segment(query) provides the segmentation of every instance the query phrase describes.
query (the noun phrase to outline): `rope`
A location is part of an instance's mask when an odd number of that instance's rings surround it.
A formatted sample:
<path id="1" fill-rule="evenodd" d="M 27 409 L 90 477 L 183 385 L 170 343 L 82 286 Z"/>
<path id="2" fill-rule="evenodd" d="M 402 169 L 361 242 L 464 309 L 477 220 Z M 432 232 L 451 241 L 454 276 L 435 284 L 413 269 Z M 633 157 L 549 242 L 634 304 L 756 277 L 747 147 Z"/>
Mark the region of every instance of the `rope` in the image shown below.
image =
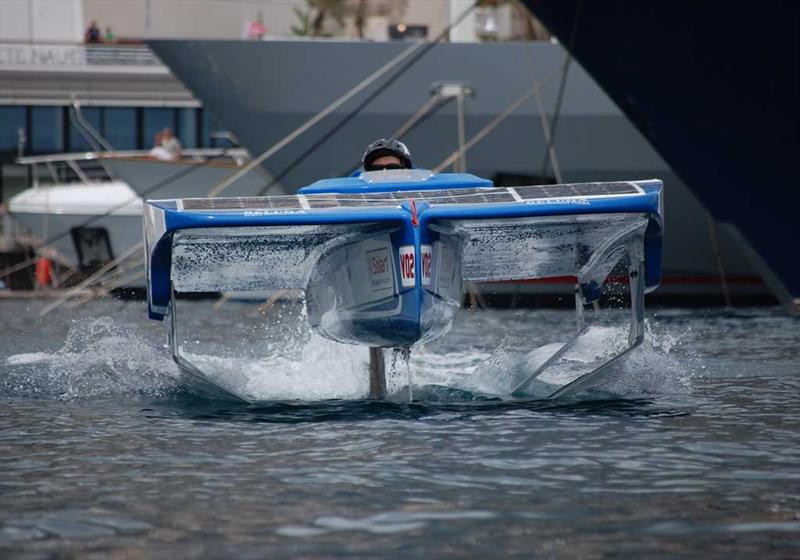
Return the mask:
<path id="1" fill-rule="evenodd" d="M 541 125 L 546 144 L 546 155 L 548 155 L 553 167 L 556 180 L 557 183 L 563 183 L 560 167 L 553 144 L 551 131 L 543 103 L 542 96 L 537 93 L 535 98 L 539 112 Z M 532 48 L 529 51 L 531 66 L 531 73 L 535 85 L 537 82 L 537 77 Z M 544 175 L 539 176 L 544 180 Z"/>
<path id="2" fill-rule="evenodd" d="M 441 100 L 441 98 L 437 99 L 437 96 L 433 96 L 426 101 L 418 110 L 415 114 L 411 117 L 397 130 L 392 135 L 387 137 L 400 140 L 419 125 L 435 114 L 449 102 L 453 98 Z M 338 174 L 339 177 L 347 177 L 351 175 L 361 167 L 360 161 L 356 166 L 351 165 L 346 169 Z M 441 101 L 437 104 L 431 102 L 432 98 Z"/>
<path id="3" fill-rule="evenodd" d="M 109 270 L 142 248 L 143 242 L 139 241 L 130 247 L 118 257 L 107 263 L 96 272 L 90 276 L 85 280 L 73 288 L 69 290 L 54 302 L 45 307 L 40 311 L 39 316 L 43 317 L 51 311 L 59 306 L 72 296 L 77 294 L 90 285 L 98 278 L 102 276 Z"/>
<path id="4" fill-rule="evenodd" d="M 280 140 L 246 165 L 220 182 L 208 192 L 208 197 L 215 197 L 225 189 L 258 165 L 276 153 L 337 109 L 390 70 L 422 46 L 424 42 L 416 42 L 392 59 L 315 115 Z M 272 179 L 274 184 L 279 179 Z"/>
<path id="5" fill-rule="evenodd" d="M 547 77 L 543 82 L 539 83 L 516 100 L 469 140 L 463 147 L 456 150 L 438 165 L 430 171 L 438 173 L 452 164 L 461 156 L 461 151 L 466 152 L 479 142 L 521 106 L 540 91 L 552 80 L 564 71 L 564 67 Z"/>
<path id="6" fill-rule="evenodd" d="M 564 72 L 561 79 L 555 108 L 552 122 L 550 125 L 551 134 L 546 149 L 540 175 L 541 177 L 545 177 L 547 172 L 548 156 L 553 148 L 558 123 L 568 74 L 568 70 L 572 60 L 572 53 L 574 49 L 577 33 L 578 25 L 582 3 L 580 3 L 576 6 L 575 17 L 571 34 L 569 47 L 567 50 L 567 55 L 564 66 Z"/>
<path id="7" fill-rule="evenodd" d="M 485 0 L 476 0 L 474 4 L 466 9 L 453 21 L 430 43 L 417 43 L 426 45 L 421 50 L 393 75 L 384 82 L 352 111 L 341 120 L 324 135 L 284 169 L 281 173 L 274 177 L 273 181 L 260 190 L 258 194 L 262 195 L 287 174 L 311 155 L 323 144 L 332 137 L 364 109 L 368 105 L 441 41 L 448 35 L 450 30 L 470 14 L 478 6 Z"/>
<path id="8" fill-rule="evenodd" d="M 145 198 L 146 196 L 172 182 L 184 177 L 197 170 L 204 168 L 217 159 L 224 157 L 230 148 L 225 148 L 218 156 L 210 157 L 200 165 L 193 165 L 181 170 L 157 183 L 142 193 L 141 198 Z M 139 194 L 134 196 L 119 204 L 111 208 L 102 214 L 91 217 L 75 227 L 82 228 L 94 223 L 103 218 L 139 199 Z M 39 256 L 35 256 L 27 260 L 7 268 L 0 270 L 0 279 L 1 279 L 36 262 Z M 40 251 L 45 248 L 70 234 L 70 230 L 66 230 L 55 236 L 42 242 L 41 246 L 36 251 Z"/>
<path id="9" fill-rule="evenodd" d="M 392 134 L 388 137 L 391 138 L 400 139 L 414 127 L 440 100 L 440 95 L 436 94 L 430 97 L 417 111 Z"/>
<path id="10" fill-rule="evenodd" d="M 720 246 L 716 227 L 716 223 L 710 212 L 706 209 L 706 215 L 712 249 L 720 281 L 721 289 L 726 309 L 728 310 L 732 309 L 731 301 L 726 274 L 722 258 Z"/>

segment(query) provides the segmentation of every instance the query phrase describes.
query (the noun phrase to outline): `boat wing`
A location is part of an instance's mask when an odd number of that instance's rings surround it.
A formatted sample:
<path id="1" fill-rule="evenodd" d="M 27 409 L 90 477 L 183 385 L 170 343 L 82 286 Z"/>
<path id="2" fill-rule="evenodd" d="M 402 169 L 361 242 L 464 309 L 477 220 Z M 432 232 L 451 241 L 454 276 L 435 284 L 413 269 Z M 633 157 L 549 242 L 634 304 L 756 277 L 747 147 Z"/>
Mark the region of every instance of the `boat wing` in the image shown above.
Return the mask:
<path id="1" fill-rule="evenodd" d="M 461 278 L 468 281 L 516 280 L 575 275 L 589 300 L 624 252 L 638 251 L 636 258 L 645 262 L 646 287 L 653 290 L 660 281 L 662 215 L 661 181 L 645 181 L 383 192 L 301 194 L 284 196 L 147 201 L 144 214 L 150 317 L 160 319 L 166 315 L 172 292 L 208 292 L 305 288 L 312 266 L 328 249 L 346 242 L 413 228 L 449 237 L 459 244 Z M 417 253 L 422 250 L 417 236 Z"/>
<path id="2" fill-rule="evenodd" d="M 151 318 L 161 320 L 166 315 L 173 290 L 179 292 L 261 291 L 305 288 L 312 266 L 330 247 L 392 232 L 408 219 L 408 212 L 397 203 L 367 204 L 344 208 L 340 207 L 332 196 L 318 195 L 310 203 L 302 194 L 285 196 L 163 200 L 147 201 L 144 212 L 145 252 L 147 271 L 149 313 Z"/>
<path id="3" fill-rule="evenodd" d="M 462 241 L 462 276 L 465 281 L 498 281 L 573 276 L 583 285 L 590 298 L 625 251 L 638 251 L 643 254 L 635 256 L 645 262 L 646 291 L 654 290 L 660 284 L 662 236 L 662 184 L 660 180 L 635 181 L 524 186 L 493 189 L 457 197 L 429 198 L 422 220 L 434 230 L 456 234 Z"/>

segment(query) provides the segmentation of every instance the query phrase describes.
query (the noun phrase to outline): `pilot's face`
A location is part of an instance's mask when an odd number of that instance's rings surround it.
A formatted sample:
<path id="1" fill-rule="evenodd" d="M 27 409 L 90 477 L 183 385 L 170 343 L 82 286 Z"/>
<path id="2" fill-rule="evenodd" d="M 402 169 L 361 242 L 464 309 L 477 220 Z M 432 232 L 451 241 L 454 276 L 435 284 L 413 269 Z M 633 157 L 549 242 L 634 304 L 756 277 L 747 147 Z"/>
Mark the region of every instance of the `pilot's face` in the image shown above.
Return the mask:
<path id="1" fill-rule="evenodd" d="M 371 164 L 371 166 L 377 166 L 396 165 L 403 166 L 402 161 L 397 156 L 391 155 L 388 155 L 377 158 Z"/>

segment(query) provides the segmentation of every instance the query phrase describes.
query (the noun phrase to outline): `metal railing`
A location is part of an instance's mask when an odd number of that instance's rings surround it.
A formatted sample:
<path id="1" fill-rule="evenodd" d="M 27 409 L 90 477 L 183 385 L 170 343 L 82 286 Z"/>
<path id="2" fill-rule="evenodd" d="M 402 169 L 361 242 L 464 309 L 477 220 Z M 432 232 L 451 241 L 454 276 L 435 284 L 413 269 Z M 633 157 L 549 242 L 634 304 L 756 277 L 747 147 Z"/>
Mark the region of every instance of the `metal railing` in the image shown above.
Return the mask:
<path id="1" fill-rule="evenodd" d="M 109 152 L 93 152 L 93 151 L 22 157 L 15 160 L 16 164 L 27 165 L 74 161 L 85 161 L 112 158 L 146 157 L 150 156 L 150 150 L 118 150 Z M 210 158 L 228 157 L 232 159 L 249 159 L 248 152 L 242 148 L 223 149 L 219 148 L 203 148 L 199 149 L 181 149 L 181 158 L 185 159 L 189 158 L 199 160 Z"/>
<path id="2" fill-rule="evenodd" d="M 37 44 L 2 42 L 0 46 L 0 70 L 28 69 L 35 68 L 39 69 L 56 68 L 60 69 L 71 68 L 115 66 L 144 67 L 152 68 L 163 67 L 161 62 L 145 44 L 59 44 L 55 43 Z"/>
<path id="3" fill-rule="evenodd" d="M 86 45 L 85 47 L 87 65 L 135 65 L 142 66 L 161 65 L 161 63 L 146 45 Z"/>

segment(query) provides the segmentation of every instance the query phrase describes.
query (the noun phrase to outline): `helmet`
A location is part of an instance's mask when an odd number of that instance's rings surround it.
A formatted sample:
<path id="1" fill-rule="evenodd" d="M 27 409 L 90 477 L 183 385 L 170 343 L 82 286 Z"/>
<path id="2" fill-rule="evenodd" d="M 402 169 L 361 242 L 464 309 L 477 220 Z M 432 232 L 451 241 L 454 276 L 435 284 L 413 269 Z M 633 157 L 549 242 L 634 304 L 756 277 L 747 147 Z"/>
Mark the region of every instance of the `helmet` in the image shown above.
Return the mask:
<path id="1" fill-rule="evenodd" d="M 405 168 L 412 168 L 413 166 L 410 153 L 406 145 L 399 141 L 393 138 L 391 139 L 380 139 L 369 144 L 364 153 L 362 159 L 362 165 L 365 170 L 377 159 L 384 156 L 395 156 L 399 158 L 403 164 Z"/>

